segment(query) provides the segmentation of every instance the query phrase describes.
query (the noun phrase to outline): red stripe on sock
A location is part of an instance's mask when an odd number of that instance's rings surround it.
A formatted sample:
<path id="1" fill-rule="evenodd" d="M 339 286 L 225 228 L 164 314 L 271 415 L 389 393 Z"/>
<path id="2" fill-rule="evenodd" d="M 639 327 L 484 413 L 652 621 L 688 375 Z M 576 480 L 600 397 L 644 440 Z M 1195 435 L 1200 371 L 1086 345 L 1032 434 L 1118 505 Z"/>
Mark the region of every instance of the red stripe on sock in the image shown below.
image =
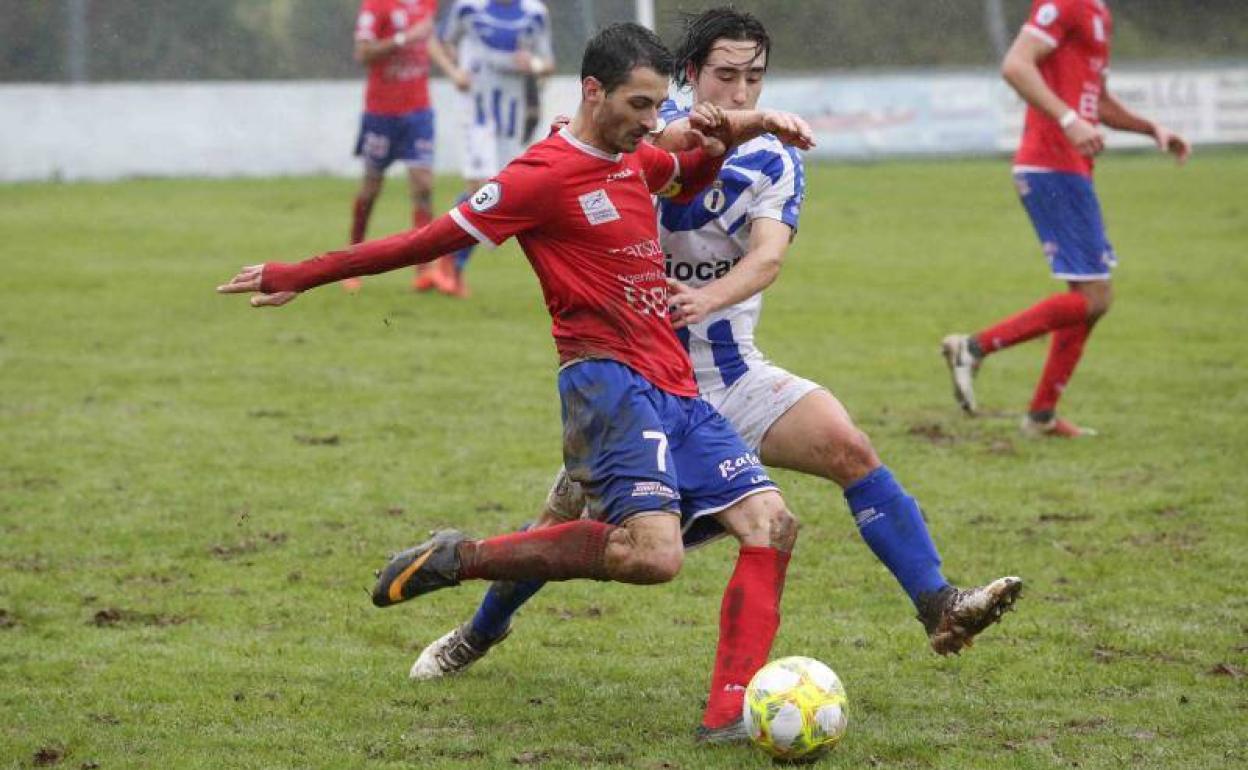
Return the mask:
<path id="1" fill-rule="evenodd" d="M 559 525 L 462 543 L 459 548 L 461 563 L 459 578 L 465 579 L 510 580 L 566 580 L 580 578 L 609 580 L 605 563 L 605 554 L 609 535 L 618 527 L 591 520 L 578 520 Z"/>
<path id="2" fill-rule="evenodd" d="M 1024 342 L 1051 331 L 1074 325 L 1086 323 L 1088 312 L 1088 300 L 1082 293 L 1069 291 L 1050 296 L 1027 309 L 1005 319 L 975 335 L 981 349 L 987 354 Z"/>
<path id="3" fill-rule="evenodd" d="M 721 727 L 734 721 L 742 715 L 745 689 L 753 675 L 766 663 L 780 622 L 780 605 L 790 554 L 770 547 L 742 547 L 732 576 L 726 588 L 721 606 L 720 632 L 708 703 L 702 719 L 703 725 L 713 728 Z"/>
<path id="4" fill-rule="evenodd" d="M 1054 411 L 1061 395 L 1070 380 L 1083 352 L 1085 343 L 1091 332 L 1091 326 L 1085 321 L 1082 325 L 1071 326 L 1054 331 L 1042 376 L 1037 386 L 1030 408 L 1031 412 Z"/>

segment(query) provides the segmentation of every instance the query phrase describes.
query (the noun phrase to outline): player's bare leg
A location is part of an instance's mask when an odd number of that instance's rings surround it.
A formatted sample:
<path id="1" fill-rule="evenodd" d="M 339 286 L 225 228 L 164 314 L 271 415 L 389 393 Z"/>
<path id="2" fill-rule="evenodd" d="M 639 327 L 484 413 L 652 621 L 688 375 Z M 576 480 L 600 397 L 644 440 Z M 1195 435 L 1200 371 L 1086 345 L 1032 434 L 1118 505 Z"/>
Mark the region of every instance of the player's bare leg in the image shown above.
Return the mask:
<path id="1" fill-rule="evenodd" d="M 997 620 L 1017 599 L 1022 583 L 1015 577 L 1000 578 L 987 586 L 961 591 L 949 585 L 940 571 L 940 557 L 930 537 L 921 510 L 881 462 L 866 434 L 856 427 L 843 405 L 825 389 L 810 392 L 772 425 L 761 442 L 760 453 L 765 465 L 790 469 L 826 478 L 842 487 L 864 540 L 900 583 L 919 613 L 933 650 L 943 655 L 971 645 L 975 636 Z"/>
<path id="2" fill-rule="evenodd" d="M 368 225 L 374 205 L 381 192 L 385 180 L 384 173 L 366 162 L 364 175 L 361 186 L 353 203 L 353 214 L 349 241 L 352 245 L 362 242 L 365 238 Z M 340 282 L 345 291 L 354 293 L 362 287 L 360 278 L 349 278 Z"/>
<path id="3" fill-rule="evenodd" d="M 764 492 L 746 498 L 716 515 L 716 520 L 741 543 L 736 565 L 723 596 L 720 613 L 719 637 L 707 705 L 694 738 L 701 743 L 736 743 L 750 740 L 742 719 L 744 691 L 751 678 L 767 661 L 780 621 L 780 603 L 790 556 L 797 539 L 798 523 L 777 492 Z"/>
<path id="4" fill-rule="evenodd" d="M 620 527 L 584 519 L 537 530 L 531 530 L 474 541 L 456 530 L 440 530 L 429 540 L 392 557 L 379 573 L 373 596 L 374 605 L 384 608 L 440 589 L 459 585 L 462 580 L 568 580 L 585 578 L 639 584 L 655 584 L 670 581 L 679 571 L 683 561 L 679 516 L 669 512 L 656 511 L 636 515 Z"/>

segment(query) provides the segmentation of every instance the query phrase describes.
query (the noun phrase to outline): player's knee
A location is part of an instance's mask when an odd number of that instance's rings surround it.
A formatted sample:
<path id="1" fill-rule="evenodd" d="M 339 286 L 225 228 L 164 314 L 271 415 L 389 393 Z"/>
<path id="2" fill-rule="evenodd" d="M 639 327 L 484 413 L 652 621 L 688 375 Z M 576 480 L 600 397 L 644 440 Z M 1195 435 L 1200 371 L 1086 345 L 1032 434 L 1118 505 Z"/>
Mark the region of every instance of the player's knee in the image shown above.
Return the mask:
<path id="1" fill-rule="evenodd" d="M 843 486 L 866 475 L 881 463 L 867 434 L 853 425 L 847 425 L 831 431 L 818 443 L 818 452 L 825 476 Z"/>
<path id="2" fill-rule="evenodd" d="M 675 578 L 683 563 L 683 545 L 678 537 L 672 542 L 646 537 L 639 538 L 626 527 L 620 527 L 611 533 L 607 548 L 615 554 L 613 560 L 616 565 L 612 570 L 613 579 L 634 584 L 655 584 L 667 582 Z"/>
<path id="3" fill-rule="evenodd" d="M 1108 313 L 1113 301 L 1113 296 L 1112 289 L 1107 285 L 1104 290 L 1095 294 L 1090 298 L 1088 311 L 1089 321 L 1095 322 Z"/>
<path id="4" fill-rule="evenodd" d="M 680 543 L 659 545 L 653 544 L 638 553 L 635 560 L 635 583 L 654 584 L 669 582 L 677 576 L 683 564 L 683 547 Z"/>
<path id="5" fill-rule="evenodd" d="M 795 546 L 800 528 L 800 523 L 795 515 L 790 512 L 786 505 L 772 514 L 770 524 L 770 547 L 785 552 L 791 552 Z"/>
<path id="6" fill-rule="evenodd" d="M 586 498 L 582 486 L 577 482 L 570 479 L 565 471 L 561 469 L 548 493 L 540 515 L 541 520 L 556 522 L 564 522 L 579 519 L 586 505 Z"/>

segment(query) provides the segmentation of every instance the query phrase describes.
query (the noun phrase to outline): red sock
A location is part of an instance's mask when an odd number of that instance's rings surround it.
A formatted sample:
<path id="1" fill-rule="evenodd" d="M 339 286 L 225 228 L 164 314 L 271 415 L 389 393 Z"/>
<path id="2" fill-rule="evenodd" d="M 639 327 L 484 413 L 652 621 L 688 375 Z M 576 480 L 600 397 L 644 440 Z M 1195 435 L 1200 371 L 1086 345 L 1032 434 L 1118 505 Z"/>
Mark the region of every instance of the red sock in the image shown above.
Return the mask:
<path id="1" fill-rule="evenodd" d="M 704 727 L 716 728 L 730 723 L 742 715 L 745 689 L 753 675 L 766 663 L 780 622 L 779 607 L 790 554 L 773 548 L 745 546 L 740 549 L 735 569 L 725 591 L 721 606 L 720 633 L 708 702 L 702 720 Z"/>
<path id="2" fill-rule="evenodd" d="M 365 238 L 368 222 L 370 218 L 374 200 L 357 197 L 354 202 L 352 225 L 350 235 L 350 241 L 352 245 L 362 242 Z"/>
<path id="3" fill-rule="evenodd" d="M 466 541 L 459 546 L 460 579 L 514 580 L 566 580 L 580 578 L 609 579 L 605 563 L 605 555 L 608 538 L 617 527 L 586 519 L 549 527 L 515 533 L 474 541 Z"/>
<path id="4" fill-rule="evenodd" d="M 1084 345 L 1091 331 L 1091 327 L 1086 321 L 1082 324 L 1063 328 L 1053 332 L 1049 351 L 1041 379 L 1038 384 L 1030 408 L 1031 412 L 1045 412 L 1054 410 L 1081 357 Z"/>
<path id="5" fill-rule="evenodd" d="M 420 207 L 413 208 L 412 218 L 413 228 L 418 229 L 432 222 L 433 217 L 431 209 Z"/>
<path id="6" fill-rule="evenodd" d="M 982 351 L 988 354 L 1034 338 L 1050 331 L 1087 322 L 1088 302 L 1083 294 L 1071 290 L 1050 296 L 1029 308 L 1010 317 L 974 335 Z"/>

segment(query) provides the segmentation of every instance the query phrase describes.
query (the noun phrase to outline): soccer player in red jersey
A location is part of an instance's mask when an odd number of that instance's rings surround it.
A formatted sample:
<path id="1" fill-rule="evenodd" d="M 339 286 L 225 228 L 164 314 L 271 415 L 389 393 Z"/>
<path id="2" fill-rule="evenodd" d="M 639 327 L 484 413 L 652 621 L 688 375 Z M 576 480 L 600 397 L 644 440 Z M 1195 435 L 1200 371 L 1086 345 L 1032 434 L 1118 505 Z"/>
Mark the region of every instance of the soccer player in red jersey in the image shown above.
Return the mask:
<path id="1" fill-rule="evenodd" d="M 1174 155 L 1180 164 L 1189 156 L 1190 146 L 1183 137 L 1130 111 L 1110 93 L 1106 85 L 1112 32 L 1111 13 L 1104 0 L 1033 0 L 1029 18 L 1003 60 L 1002 74 L 1028 105 L 1021 144 L 1015 158 L 1014 181 L 1037 233 L 1054 277 L 1067 282 L 1068 290 L 1052 295 L 1033 306 L 971 335 L 955 334 L 945 337 L 941 349 L 951 372 L 955 398 L 967 413 L 976 412 L 973 379 L 985 356 L 1050 332 L 1050 348 L 1042 376 L 1022 425 L 1024 434 L 1071 438 L 1095 433 L 1056 416 L 1057 402 L 1071 378 L 1093 327 L 1111 306 L 1111 272 L 1117 258 L 1108 240 L 1092 181 L 1093 159 L 1104 147 L 1098 124 L 1153 137 L 1159 149 Z"/>
<path id="2" fill-rule="evenodd" d="M 364 157 L 364 179 L 354 202 L 350 243 L 363 242 L 372 210 L 383 186 L 385 170 L 396 160 L 406 163 L 413 206 L 413 226 L 420 227 L 432 220 L 434 117 L 430 102 L 428 80 L 431 60 L 459 85 L 466 85 L 468 78 L 451 59 L 433 32 L 437 0 L 363 0 L 357 20 L 355 36 L 355 58 L 368 67 L 365 103 L 355 154 Z M 346 279 L 343 286 L 352 292 L 360 287 L 359 278 Z"/>
<path id="3" fill-rule="evenodd" d="M 606 27 L 588 43 L 582 64 L 582 102 L 571 124 L 528 150 L 462 205 L 423 228 L 295 264 L 269 263 L 247 267 L 217 290 L 223 293 L 259 292 L 252 306 L 281 306 L 315 285 L 431 260 L 476 241 L 496 244 L 515 236 L 538 276 L 548 309 L 560 362 L 558 381 L 563 410 L 565 468 L 586 492 L 590 517 L 549 527 L 474 541 L 451 529 L 393 557 L 380 573 L 372 601 L 385 607 L 468 580 L 561 580 L 588 578 L 643 584 L 669 581 L 682 567 L 684 539 L 695 542 L 726 525 L 744 531 L 745 566 L 738 564 L 738 610 L 732 619 L 748 631 L 728 674 L 743 685 L 766 660 L 779 623 L 779 602 L 797 524 L 757 457 L 714 409 L 699 399 L 690 361 L 668 320 L 668 291 L 651 194 L 687 200 L 714 180 L 729 147 L 769 132 L 801 149 L 811 145 L 811 130 L 801 119 L 787 113 L 696 108 L 689 116 L 689 137 L 704 145 L 674 154 L 643 141 L 657 127 L 659 106 L 667 97 L 673 57 L 652 32 L 632 23 Z"/>

